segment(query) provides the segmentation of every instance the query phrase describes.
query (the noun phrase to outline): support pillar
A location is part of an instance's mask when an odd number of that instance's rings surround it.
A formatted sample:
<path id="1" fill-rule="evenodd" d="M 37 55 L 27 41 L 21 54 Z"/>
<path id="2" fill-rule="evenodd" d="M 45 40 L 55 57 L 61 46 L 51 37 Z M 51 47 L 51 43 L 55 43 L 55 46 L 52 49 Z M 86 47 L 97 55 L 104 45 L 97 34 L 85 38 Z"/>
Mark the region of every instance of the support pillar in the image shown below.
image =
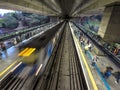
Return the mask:
<path id="1" fill-rule="evenodd" d="M 98 33 L 102 38 L 103 40 L 109 43 L 111 43 L 120 42 L 120 2 L 116 2 L 118 3 L 114 3 L 106 6 L 104 11 L 102 19 Z"/>
<path id="2" fill-rule="evenodd" d="M 120 3 L 113 3 L 113 4 L 106 6 L 105 10 L 104 11 L 103 17 L 101 23 L 98 33 L 103 39 L 105 41 L 110 43 L 113 42 L 120 42 Z"/>

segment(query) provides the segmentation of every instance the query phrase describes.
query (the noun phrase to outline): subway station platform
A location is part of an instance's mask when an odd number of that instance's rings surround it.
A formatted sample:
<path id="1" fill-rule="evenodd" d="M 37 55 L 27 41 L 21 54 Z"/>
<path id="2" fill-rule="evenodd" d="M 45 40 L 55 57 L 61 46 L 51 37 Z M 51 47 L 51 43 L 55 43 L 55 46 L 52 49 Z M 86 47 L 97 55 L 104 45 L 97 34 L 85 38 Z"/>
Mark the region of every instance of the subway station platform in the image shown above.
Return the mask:
<path id="1" fill-rule="evenodd" d="M 95 46 L 93 45 L 92 51 L 87 51 L 86 55 L 84 50 L 85 46 L 81 46 L 79 38 L 80 35 L 79 34 L 75 34 L 73 35 L 75 40 L 76 46 L 77 47 L 79 56 L 82 59 L 80 59 L 83 66 L 83 70 L 84 68 L 86 79 L 87 77 L 88 84 L 90 87 L 91 89 L 91 85 L 94 89 L 95 90 L 119 90 L 120 88 L 120 83 L 116 83 L 115 80 L 116 82 L 116 74 L 117 76 L 116 72 L 120 70 L 120 68 L 116 66 L 116 64 L 111 61 L 106 55 L 101 56 L 96 55 L 95 51 L 93 50 L 95 50 Z M 104 79 L 103 72 L 105 72 L 107 66 L 108 68 L 109 66 L 113 68 L 112 75 L 108 78 L 106 79 L 105 77 Z M 92 66 L 92 60 L 94 56 L 97 56 L 98 58 L 98 59 L 95 63 L 97 64 L 94 66 Z M 75 30 L 80 31 L 77 27 L 72 24 L 69 25 L 71 25 L 71 29 L 74 31 Z M 88 41 L 88 38 L 86 37 L 84 37 L 85 41 Z"/>
<path id="2" fill-rule="evenodd" d="M 59 22 L 54 22 L 56 23 L 51 23 L 40 28 L 38 29 L 41 30 L 40 33 L 37 33 L 31 37 L 27 39 L 26 39 L 19 43 L 6 49 L 6 50 L 1 52 L 3 53 L 0 55 L 0 79 L 6 74 L 10 72 L 10 70 L 12 70 L 23 58 L 24 57 L 20 57 L 19 54 L 20 52 L 25 51 L 23 50 L 27 48 L 26 47 L 22 46 L 27 44 L 36 38 L 37 37 L 38 37 L 48 30 L 57 25 Z M 29 46 L 28 49 L 30 49 Z"/>
<path id="3" fill-rule="evenodd" d="M 32 28 L 29 32 L 29 29 L 24 31 L 20 33 L 16 32 L 11 34 L 9 33 L 2 38 L 0 38 L 1 41 L 5 41 L 7 39 L 13 38 L 18 42 L 26 38 L 30 38 L 24 41 L 18 45 L 12 47 L 2 52 L 2 55 L 0 57 L 0 90 L 120 90 L 120 82 L 116 83 L 117 76 L 117 71 L 120 71 L 120 67 L 113 63 L 108 54 L 104 52 L 102 56 L 98 56 L 95 52 L 96 49 L 102 51 L 102 47 L 97 46 L 98 42 L 97 41 L 96 47 L 94 42 L 89 35 L 85 34 L 91 32 L 95 33 L 96 37 L 103 40 L 106 44 L 120 43 L 120 38 L 117 36 L 120 36 L 120 0 L 22 0 L 16 1 L 18 0 L 0 0 L 0 8 L 6 9 L 19 10 L 23 12 L 33 13 L 40 14 L 47 16 L 51 20 L 48 22 L 53 22 L 49 27 L 49 25 L 42 28 L 42 32 L 37 26 L 35 32 Z M 83 37 L 85 41 L 82 46 L 79 39 L 80 35 L 78 32 L 76 35 L 75 31 L 80 32 L 82 28 L 78 29 L 74 23 L 71 22 L 77 22 L 81 25 L 86 26 L 91 30 L 83 30 Z M 30 24 L 34 23 L 34 21 L 38 21 L 41 24 L 43 20 L 44 16 L 42 16 L 40 21 L 31 19 L 30 20 Z M 108 67 L 110 67 L 110 75 L 107 79 L 104 72 L 108 72 Z M 89 39 L 93 47 L 89 50 L 87 43 Z M 26 19 L 29 23 L 29 16 L 24 18 L 25 14 L 23 20 L 21 18 L 20 21 L 24 21 Z M 5 23 L 1 23 L 0 27 L 6 26 L 6 20 Z M 96 56 L 98 59 L 94 61 L 94 66 L 93 63 L 93 58 Z M 15 14 L 14 16 L 16 20 L 18 19 Z M 116 50 L 120 48 L 115 47 Z M 4 46 L 4 43 L 2 47 L 3 50 Z M 5 21 L 2 18 L 1 21 Z M 85 49 L 87 45 L 87 51 Z M 120 61 L 117 61 L 119 65 Z M 58 23 L 54 22 L 58 21 Z M 108 50 L 108 52 L 112 50 Z M 33 16 L 30 16 L 32 18 Z"/>
<path id="4" fill-rule="evenodd" d="M 119 90 L 120 86 L 120 83 L 115 83 L 116 78 L 115 77 L 116 72 L 120 69 L 112 62 L 110 60 L 107 56 L 98 56 L 97 55 L 98 59 L 95 63 L 95 66 L 92 66 L 92 60 L 96 53 L 94 53 L 94 46 L 91 51 L 87 51 L 85 54 L 84 47 L 85 46 L 81 46 L 79 39 L 79 35 L 74 33 L 75 30 L 79 31 L 79 29 L 72 23 L 67 24 L 63 23 L 65 24 L 61 24 L 61 29 L 59 25 L 60 29 L 56 28 L 52 29 L 55 31 L 55 33 L 57 29 L 59 31 L 58 35 L 56 32 L 55 35 L 56 37 L 51 39 L 50 41 L 54 42 L 52 47 L 53 53 L 51 50 L 51 45 L 52 44 L 48 43 L 49 50 L 48 51 L 49 59 L 47 56 L 47 61 L 43 55 L 46 54 L 43 52 L 47 50 L 46 49 L 42 49 L 42 54 L 40 51 L 41 55 L 40 58 L 42 58 L 43 62 L 37 62 L 40 64 L 36 71 L 36 67 L 35 65 L 31 66 L 26 66 L 26 67 L 16 78 L 21 81 L 15 82 L 19 85 L 14 87 L 13 87 L 14 83 L 11 83 L 10 88 L 20 88 L 23 90 L 30 90 L 28 89 L 35 90 L 40 90 L 38 89 L 45 90 L 43 89 L 52 90 L 57 90 L 55 89 L 62 90 L 77 90 L 83 88 L 86 90 L 86 88 L 89 90 Z M 19 60 L 24 58 L 20 57 L 17 56 L 21 55 L 26 56 L 29 52 L 23 55 L 22 53 L 27 49 L 25 47 L 21 50 L 19 50 L 19 45 L 14 47 L 9 48 L 6 52 L 4 52 L 0 67 L 1 69 L 0 77 L 3 78 L 1 76 L 6 76 L 7 73 L 19 64 L 22 64 L 18 61 L 21 61 Z M 107 69 L 105 68 L 110 66 L 113 68 L 112 75 L 108 78 L 107 79 L 103 76 L 102 72 L 103 72 Z M 62 38 L 61 40 L 57 39 L 59 34 Z M 55 42 L 59 42 L 57 41 L 62 41 L 60 42 L 55 45 Z M 35 75 L 34 77 L 33 72 L 36 72 Z M 13 77 L 9 77 L 11 78 L 15 77 L 12 73 Z M 88 40 L 85 36 L 84 39 Z M 55 48 L 59 48 L 57 49 L 54 51 Z M 28 58 L 31 59 L 36 59 L 34 58 Z M 41 70 L 42 74 L 38 72 L 40 72 Z M 47 38 L 48 40 L 49 42 L 49 38 Z M 64 33 L 61 32 L 64 31 Z M 51 35 L 53 35 L 52 32 Z M 28 77 L 25 76 L 28 75 Z M 55 46 L 57 45 L 58 47 Z M 19 82 L 24 82 L 22 83 Z M 32 87 L 30 86 L 33 85 Z M 5 88 L 7 87 L 6 85 Z M 9 89 L 12 90 L 14 89 Z M 31 75 L 32 72 L 32 76 Z"/>

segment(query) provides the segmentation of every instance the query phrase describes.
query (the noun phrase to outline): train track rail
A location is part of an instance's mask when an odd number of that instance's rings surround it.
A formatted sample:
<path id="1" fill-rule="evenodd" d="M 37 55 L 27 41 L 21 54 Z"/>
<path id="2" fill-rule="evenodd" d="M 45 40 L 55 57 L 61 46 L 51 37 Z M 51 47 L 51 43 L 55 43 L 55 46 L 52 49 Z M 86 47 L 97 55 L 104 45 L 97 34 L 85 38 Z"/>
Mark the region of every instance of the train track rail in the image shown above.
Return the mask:
<path id="1" fill-rule="evenodd" d="M 0 85 L 0 90 L 87 90 L 87 85 L 86 87 L 85 80 L 83 74 L 83 72 L 80 65 L 76 50 L 75 49 L 75 48 L 72 36 L 70 29 L 70 28 L 67 23 L 60 34 L 60 37 L 57 42 L 49 59 L 46 65 L 43 65 L 43 66 L 40 72 L 42 72 L 37 74 L 39 75 L 35 75 L 29 76 L 29 75 L 33 67 L 34 66 L 27 66 L 23 64 L 22 64 L 18 67 L 5 78 Z"/>
<path id="2" fill-rule="evenodd" d="M 32 83 L 33 78 L 34 80 L 34 75 L 30 75 L 30 74 L 33 70 L 34 65 L 27 65 L 23 63 L 21 63 L 17 68 L 12 71 L 11 69 L 11 71 L 8 75 L 3 78 L 5 79 L 0 80 L 0 90 L 30 90 L 30 86 L 35 82 L 33 81 Z M 46 34 L 42 35 L 43 36 L 38 37 L 34 40 L 37 44 L 37 45 L 38 46 L 34 46 L 38 49 L 39 49 L 43 47 L 50 41 L 52 37 L 54 37 L 55 34 L 61 26 L 62 24 L 62 23 L 60 24 L 46 32 L 45 32 Z M 24 46 L 25 47 L 29 47 L 27 46 L 31 47 L 35 45 L 34 43 L 30 43 Z M 41 37 L 42 38 L 44 37 L 44 35 L 45 35 L 45 37 L 44 41 L 43 39 L 41 41 Z M 54 32 L 49 31 L 51 30 Z"/>
<path id="3" fill-rule="evenodd" d="M 76 50 L 75 49 L 75 48 L 72 36 L 68 25 L 67 23 L 63 31 L 62 38 L 60 40 L 59 44 L 56 49 L 57 50 L 54 50 L 53 54 L 52 54 L 50 59 L 42 76 L 38 77 L 35 84 L 34 85 L 32 89 L 37 90 L 87 90 L 86 84 L 85 83 L 85 79 L 82 78 L 84 77 L 82 73 L 83 73 L 80 65 L 79 62 Z"/>

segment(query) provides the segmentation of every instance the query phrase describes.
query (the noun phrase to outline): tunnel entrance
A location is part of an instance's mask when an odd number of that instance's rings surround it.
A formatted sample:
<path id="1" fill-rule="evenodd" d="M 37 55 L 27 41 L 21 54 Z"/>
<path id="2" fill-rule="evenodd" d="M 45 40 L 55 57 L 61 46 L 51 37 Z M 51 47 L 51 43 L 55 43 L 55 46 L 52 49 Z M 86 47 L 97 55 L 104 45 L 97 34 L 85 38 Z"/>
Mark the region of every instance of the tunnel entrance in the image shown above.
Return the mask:
<path id="1" fill-rule="evenodd" d="M 73 18 L 69 15 L 67 14 L 65 15 L 60 16 L 60 19 L 62 19 L 66 21 L 68 21 Z"/>

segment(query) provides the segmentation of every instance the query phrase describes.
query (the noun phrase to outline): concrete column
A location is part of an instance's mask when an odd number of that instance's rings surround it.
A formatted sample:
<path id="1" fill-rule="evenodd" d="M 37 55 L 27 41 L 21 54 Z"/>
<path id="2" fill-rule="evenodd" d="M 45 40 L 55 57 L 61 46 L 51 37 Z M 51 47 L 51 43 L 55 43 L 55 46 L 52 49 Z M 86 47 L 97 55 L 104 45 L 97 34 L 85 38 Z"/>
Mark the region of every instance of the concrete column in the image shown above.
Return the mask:
<path id="1" fill-rule="evenodd" d="M 101 23 L 98 33 L 103 39 L 105 41 L 109 43 L 116 42 L 120 42 L 120 3 L 113 3 L 113 4 L 106 6 L 105 10 L 104 11 L 103 17 Z"/>
<path id="2" fill-rule="evenodd" d="M 118 3 L 113 3 L 109 5 L 106 6 L 104 11 L 102 19 L 98 33 L 102 38 L 103 40 L 109 43 L 120 42 L 120 3 L 116 2 Z M 100 55 L 104 55 L 100 50 L 96 50 L 96 54 Z"/>

